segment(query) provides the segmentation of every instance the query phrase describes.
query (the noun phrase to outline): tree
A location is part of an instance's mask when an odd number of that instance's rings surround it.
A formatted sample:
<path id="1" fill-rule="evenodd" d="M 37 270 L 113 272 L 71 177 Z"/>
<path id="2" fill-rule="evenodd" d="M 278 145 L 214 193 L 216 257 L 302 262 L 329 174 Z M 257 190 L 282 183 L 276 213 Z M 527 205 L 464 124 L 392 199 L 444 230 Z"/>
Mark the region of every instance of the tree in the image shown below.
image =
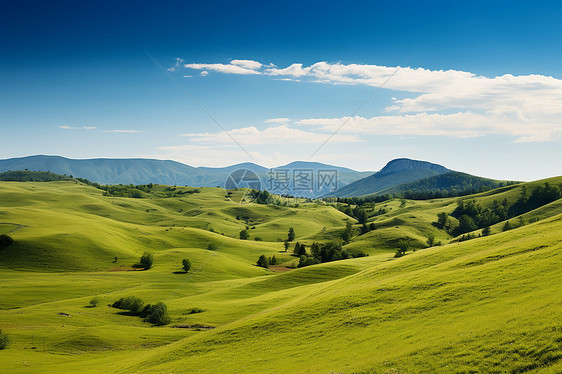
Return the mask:
<path id="1" fill-rule="evenodd" d="M 269 262 L 266 256 L 265 255 L 261 255 L 258 260 L 256 264 L 260 267 L 267 268 L 269 267 Z"/>
<path id="2" fill-rule="evenodd" d="M 241 231 L 240 231 L 239 235 L 241 240 L 248 240 L 250 236 L 247 230 L 246 229 Z"/>
<path id="3" fill-rule="evenodd" d="M 353 228 L 351 222 L 348 221 L 346 224 L 346 228 L 340 233 L 340 236 L 344 243 L 349 243 L 350 239 L 351 240 L 353 233 Z"/>
<path id="4" fill-rule="evenodd" d="M 435 245 L 435 237 L 433 233 L 429 233 L 427 236 L 427 241 L 426 241 L 429 247 L 431 247 Z"/>
<path id="5" fill-rule="evenodd" d="M 503 227 L 503 231 L 507 231 L 512 229 L 513 228 L 509 221 L 506 221 L 506 222 Z"/>
<path id="6" fill-rule="evenodd" d="M 152 267 L 153 263 L 153 255 L 150 253 L 146 252 L 141 256 L 140 261 L 140 265 L 146 270 L 150 269 Z"/>
<path id="7" fill-rule="evenodd" d="M 459 221 L 459 225 L 457 229 L 459 235 L 460 234 L 461 234 L 473 231 L 477 229 L 477 227 L 472 217 L 469 216 L 465 214 L 464 214 L 460 216 Z"/>
<path id="8" fill-rule="evenodd" d="M 320 247 L 318 243 L 314 242 L 313 242 L 310 248 L 311 255 L 315 258 L 318 258 L 320 255 Z"/>
<path id="9" fill-rule="evenodd" d="M 286 253 L 289 247 L 289 245 L 290 245 L 288 240 L 285 240 L 284 243 L 284 248 Z"/>
<path id="10" fill-rule="evenodd" d="M 367 222 L 367 214 L 364 209 L 360 208 L 359 207 L 355 213 L 355 216 L 359 223 L 364 224 Z"/>
<path id="11" fill-rule="evenodd" d="M 439 227 L 439 228 L 444 229 L 448 226 L 449 222 L 448 214 L 444 212 L 438 213 L 438 218 L 437 223 Z"/>
<path id="12" fill-rule="evenodd" d="M 14 240 L 8 235 L 3 234 L 1 235 L 0 236 L 0 250 L 3 249 L 4 249 L 14 244 Z"/>
<path id="13" fill-rule="evenodd" d="M 191 269 L 191 261 L 188 259 L 183 259 L 182 262 L 182 267 L 186 273 Z"/>
<path id="14" fill-rule="evenodd" d="M 292 227 L 289 229 L 288 236 L 288 241 L 290 242 L 294 240 L 295 238 L 295 232 L 293 228 Z"/>
<path id="15" fill-rule="evenodd" d="M 269 261 L 270 265 L 277 265 L 278 262 L 274 254 L 270 259 Z"/>
<path id="16" fill-rule="evenodd" d="M 99 303 L 99 299 L 97 298 L 92 298 L 89 302 L 90 306 L 92 307 L 96 307 Z"/>
<path id="17" fill-rule="evenodd" d="M 376 226 L 374 222 L 371 222 L 370 226 L 369 227 L 371 231 L 376 229 Z"/>
<path id="18" fill-rule="evenodd" d="M 394 257 L 400 257 L 404 255 L 407 252 L 409 245 L 407 241 L 403 239 L 400 239 L 397 244 L 397 246 L 398 248 Z"/>
<path id="19" fill-rule="evenodd" d="M 485 226 L 482 230 L 482 236 L 486 236 L 490 235 L 490 233 L 491 231 L 489 226 Z"/>
<path id="20" fill-rule="evenodd" d="M 159 302 L 154 305 L 150 307 L 150 310 L 148 315 L 144 321 L 151 323 L 155 325 L 164 325 L 169 324 L 171 320 L 167 311 L 167 306 L 163 302 Z"/>
<path id="21" fill-rule="evenodd" d="M 296 255 L 301 256 L 306 255 L 306 246 L 303 244 L 298 245 L 298 241 L 297 244 L 295 246 L 296 251 Z M 298 251 L 297 249 L 298 246 Z"/>

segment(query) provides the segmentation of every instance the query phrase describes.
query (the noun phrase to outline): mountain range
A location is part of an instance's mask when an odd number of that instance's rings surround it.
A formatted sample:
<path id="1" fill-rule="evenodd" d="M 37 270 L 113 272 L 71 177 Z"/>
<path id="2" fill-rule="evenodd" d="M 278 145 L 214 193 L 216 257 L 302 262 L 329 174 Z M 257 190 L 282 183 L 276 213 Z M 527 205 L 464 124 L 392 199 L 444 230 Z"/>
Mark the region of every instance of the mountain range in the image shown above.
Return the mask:
<path id="1" fill-rule="evenodd" d="M 259 180 L 262 188 L 278 194 L 287 194 L 306 197 L 345 197 L 402 193 L 408 191 L 461 190 L 470 187 L 479 188 L 485 185 L 491 188 L 499 186 L 499 181 L 477 177 L 467 174 L 453 171 L 443 166 L 429 162 L 402 158 L 390 161 L 378 172 L 361 172 L 346 168 L 321 163 L 297 161 L 271 169 L 252 163 L 243 163 L 220 168 L 202 167 L 194 167 L 178 162 L 170 160 L 140 159 L 71 159 L 59 156 L 34 155 L 25 157 L 0 160 L 0 172 L 20 170 L 45 171 L 83 178 L 102 184 L 146 184 L 150 183 L 199 187 L 224 187 L 229 176 L 234 176 L 235 187 L 248 187 L 248 180 Z"/>

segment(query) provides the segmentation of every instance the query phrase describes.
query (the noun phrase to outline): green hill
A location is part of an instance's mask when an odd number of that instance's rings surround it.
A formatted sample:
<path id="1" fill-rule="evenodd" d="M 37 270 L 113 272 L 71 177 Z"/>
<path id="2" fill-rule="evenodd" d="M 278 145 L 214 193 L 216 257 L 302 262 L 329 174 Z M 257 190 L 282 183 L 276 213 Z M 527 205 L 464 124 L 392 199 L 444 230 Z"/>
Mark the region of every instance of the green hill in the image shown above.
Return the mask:
<path id="1" fill-rule="evenodd" d="M 524 225 L 505 232 L 503 220 L 490 227 L 491 235 L 462 241 L 437 225 L 437 213 L 446 212 L 454 229 L 458 224 L 459 198 L 423 200 L 393 200 L 362 205 L 375 229 L 359 236 L 361 224 L 332 205 L 321 202 L 275 205 L 238 203 L 247 192 L 241 189 L 228 193 L 222 189 L 155 186 L 143 191 L 141 198 L 119 197 L 77 181 L 29 182 L 0 182 L 0 233 L 12 237 L 16 243 L 0 250 L 0 329 L 10 337 L 11 345 L 0 353 L 4 372 L 83 373 L 190 372 L 214 373 L 297 372 L 375 373 L 460 372 L 556 373 L 562 371 L 562 329 L 560 292 L 562 253 L 562 199 L 537 201 L 562 185 L 562 176 L 546 180 L 508 186 L 461 198 L 464 204 L 477 204 L 480 213 L 505 201 L 506 215 L 515 224 L 521 215 Z M 290 270 L 299 261 L 282 244 L 292 226 L 296 232 L 295 242 L 306 243 L 309 254 L 311 243 L 336 240 L 349 222 L 355 232 L 344 250 L 366 252 L 370 256 L 330 262 Z M 146 303 L 166 302 L 171 318 L 171 325 L 155 327 L 108 305 L 125 296 L 138 296 Z M 134 272 L 132 266 L 146 250 L 155 255 L 152 269 Z M 283 265 L 260 269 L 255 264 L 259 255 L 276 256 Z M 410 245 L 404 257 L 393 257 L 401 239 Z M 427 234 L 433 234 L 443 245 L 427 248 Z M 193 268 L 186 274 L 181 271 L 181 259 L 190 258 Z M 239 232 L 247 227 L 251 240 L 239 240 Z M 97 307 L 88 307 L 92 297 L 100 301 Z"/>

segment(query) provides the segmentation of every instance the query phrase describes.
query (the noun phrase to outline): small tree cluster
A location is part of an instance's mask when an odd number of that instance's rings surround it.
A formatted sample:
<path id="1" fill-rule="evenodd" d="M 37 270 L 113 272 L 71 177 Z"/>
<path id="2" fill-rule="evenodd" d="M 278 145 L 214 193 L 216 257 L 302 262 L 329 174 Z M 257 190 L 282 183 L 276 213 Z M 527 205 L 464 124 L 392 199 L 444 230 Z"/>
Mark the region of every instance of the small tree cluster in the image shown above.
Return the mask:
<path id="1" fill-rule="evenodd" d="M 269 262 L 266 256 L 265 255 L 261 255 L 258 259 L 257 263 L 256 263 L 258 267 L 268 268 L 269 266 Z"/>
<path id="2" fill-rule="evenodd" d="M 256 265 L 260 267 L 267 268 L 271 265 L 277 265 L 278 263 L 278 261 L 274 254 L 273 256 L 268 258 L 264 255 L 261 255 L 256 263 Z"/>
<path id="3" fill-rule="evenodd" d="M 146 252 L 141 256 L 140 261 L 139 267 L 145 268 L 143 269 L 147 270 L 150 269 L 153 265 L 153 255 L 150 253 Z"/>
<path id="4" fill-rule="evenodd" d="M 306 246 L 303 244 L 298 243 L 300 242 L 296 242 L 294 247 L 293 252 L 294 255 L 299 257 L 305 255 L 306 255 Z"/>
<path id="5" fill-rule="evenodd" d="M 250 237 L 249 233 L 247 229 L 245 229 L 240 231 L 239 236 L 241 240 L 248 240 Z"/>
<path id="6" fill-rule="evenodd" d="M 157 302 L 156 304 L 152 305 L 149 304 L 145 306 L 140 316 L 144 318 L 144 321 L 158 326 L 162 325 L 166 325 L 170 323 L 171 319 L 167 311 L 167 306 L 162 302 Z"/>
<path id="7" fill-rule="evenodd" d="M 352 257 L 363 257 L 367 255 L 362 252 L 356 252 L 353 256 L 348 253 L 347 250 L 343 249 L 340 242 L 331 241 L 321 245 L 315 241 L 310 247 L 310 252 L 311 256 L 309 256 L 305 253 L 299 257 L 299 267 L 303 267 L 320 263 L 335 261 L 345 259 Z"/>
<path id="8" fill-rule="evenodd" d="M 150 304 L 144 305 L 142 299 L 132 296 L 128 297 L 122 298 L 112 304 L 112 307 L 123 310 L 127 310 L 132 314 L 144 318 L 144 322 L 148 322 L 157 325 L 164 325 L 169 324 L 171 320 L 167 312 L 167 307 L 163 302 L 158 302 L 153 305 Z"/>

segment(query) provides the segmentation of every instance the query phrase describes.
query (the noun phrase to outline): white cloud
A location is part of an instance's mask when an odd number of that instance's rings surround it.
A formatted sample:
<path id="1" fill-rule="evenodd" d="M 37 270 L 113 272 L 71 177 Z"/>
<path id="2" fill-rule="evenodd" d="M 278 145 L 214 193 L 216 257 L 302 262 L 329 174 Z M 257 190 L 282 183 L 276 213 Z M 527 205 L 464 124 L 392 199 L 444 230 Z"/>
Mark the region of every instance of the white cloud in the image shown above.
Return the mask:
<path id="1" fill-rule="evenodd" d="M 93 130 L 97 129 L 97 127 L 91 126 L 83 126 L 84 129 L 89 130 Z"/>
<path id="2" fill-rule="evenodd" d="M 128 130 L 117 129 L 113 130 L 106 130 L 102 132 L 111 133 L 139 133 L 142 131 L 136 130 Z"/>
<path id="3" fill-rule="evenodd" d="M 61 129 L 66 130 L 70 130 L 79 129 L 76 127 L 74 127 L 63 125 L 59 126 L 57 126 Z"/>
<path id="4" fill-rule="evenodd" d="M 196 63 L 194 64 L 185 64 L 184 67 L 191 69 L 207 71 L 209 70 L 218 72 L 222 73 L 233 74 L 245 75 L 260 74 L 258 71 L 240 66 L 236 65 L 228 64 L 223 64 L 219 63 L 215 64 L 202 64 Z"/>
<path id="5" fill-rule="evenodd" d="M 263 65 L 260 63 L 256 61 L 250 60 L 232 60 L 229 64 L 240 66 L 247 69 L 255 70 L 260 69 Z"/>
<path id="6" fill-rule="evenodd" d="M 200 74 L 202 76 L 207 76 L 208 74 L 208 72 L 206 71 L 201 71 Z"/>
<path id="7" fill-rule="evenodd" d="M 531 124 L 515 119 L 518 113 L 505 112 L 489 115 L 477 114 L 469 111 L 450 114 L 430 113 L 422 113 L 399 115 L 378 116 L 369 118 L 365 118 L 357 116 L 353 117 L 331 118 L 314 118 L 299 120 L 294 123 L 301 125 L 314 126 L 324 131 L 334 131 L 345 123 L 340 132 L 345 134 L 372 135 L 392 135 L 443 136 L 462 138 L 489 135 L 509 135 L 515 137 L 515 142 L 549 141 L 562 139 L 562 128 L 551 124 L 539 123 Z"/>
<path id="8" fill-rule="evenodd" d="M 191 75 L 185 75 L 182 77 L 187 78 L 189 78 L 193 76 Z"/>
<path id="9" fill-rule="evenodd" d="M 305 143 L 314 144 L 324 142 L 331 134 L 325 134 L 305 131 L 298 129 L 291 128 L 285 125 L 281 125 L 260 130 L 252 126 L 243 128 L 233 129 L 227 133 L 223 131 L 215 134 L 210 133 L 186 134 L 182 135 L 190 138 L 194 141 L 212 143 L 216 144 L 233 143 L 231 136 L 238 142 L 243 145 L 279 144 L 288 143 Z M 332 137 L 331 142 L 359 142 L 362 140 L 354 135 L 338 134 Z"/>
<path id="10" fill-rule="evenodd" d="M 282 124 L 287 123 L 291 121 L 289 118 L 272 118 L 264 121 L 265 123 L 269 123 Z"/>
<path id="11" fill-rule="evenodd" d="M 385 129 L 388 123 L 393 122 L 399 127 L 393 131 L 389 128 L 383 131 L 388 133 L 397 132 L 404 134 L 422 135 L 475 136 L 489 134 L 501 134 L 515 136 L 518 142 L 562 140 L 562 80 L 542 75 L 530 75 L 514 76 L 509 74 L 493 77 L 486 77 L 463 71 L 453 70 L 433 70 L 421 68 L 318 62 L 309 66 L 296 62 L 282 69 L 272 65 L 265 66 L 258 62 L 249 60 L 234 60 L 229 64 L 187 64 L 194 69 L 207 69 L 223 73 L 240 74 L 259 74 L 271 76 L 283 80 L 297 80 L 338 85 L 366 85 L 410 93 L 413 97 L 393 99 L 385 109 L 386 113 L 398 113 L 399 115 L 369 119 L 371 124 L 376 123 L 379 129 Z M 424 129 L 432 130 L 423 134 Z M 432 125 L 426 121 L 435 121 Z"/>

